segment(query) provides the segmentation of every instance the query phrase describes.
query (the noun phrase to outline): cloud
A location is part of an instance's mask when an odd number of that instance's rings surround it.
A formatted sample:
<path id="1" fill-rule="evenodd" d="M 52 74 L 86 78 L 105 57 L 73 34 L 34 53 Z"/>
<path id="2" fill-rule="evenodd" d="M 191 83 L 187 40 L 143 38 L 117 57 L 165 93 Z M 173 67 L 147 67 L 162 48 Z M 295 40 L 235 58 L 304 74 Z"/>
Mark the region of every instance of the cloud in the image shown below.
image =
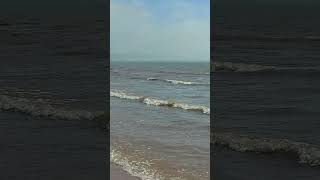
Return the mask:
<path id="1" fill-rule="evenodd" d="M 209 61 L 210 51 L 210 16 L 199 16 L 199 7 L 193 8 L 192 3 L 182 0 L 167 1 L 163 0 L 164 3 L 168 3 L 166 7 L 170 7 L 170 11 L 166 12 L 166 14 L 160 14 L 150 9 L 155 9 L 156 7 L 151 8 L 151 7 L 144 4 L 142 0 L 120 2 L 116 0 L 111 0 L 110 6 L 111 14 L 111 25 L 110 30 L 111 42 L 111 57 L 126 57 L 126 60 L 175 60 L 196 61 L 205 60 Z M 209 6 L 207 7 L 202 7 L 209 12 Z"/>

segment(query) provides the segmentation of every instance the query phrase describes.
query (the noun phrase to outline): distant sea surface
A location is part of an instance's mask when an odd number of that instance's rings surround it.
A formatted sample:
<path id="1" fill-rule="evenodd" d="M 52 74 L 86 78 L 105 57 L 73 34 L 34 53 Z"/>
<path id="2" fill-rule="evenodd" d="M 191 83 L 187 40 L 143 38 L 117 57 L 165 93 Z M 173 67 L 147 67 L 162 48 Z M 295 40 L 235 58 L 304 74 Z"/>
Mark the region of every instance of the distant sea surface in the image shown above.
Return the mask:
<path id="1" fill-rule="evenodd" d="M 125 170 L 131 174 L 144 179 L 195 179 L 200 180 L 205 179 L 209 179 L 209 119 L 210 115 L 209 98 L 210 85 L 209 84 L 209 63 L 152 62 L 122 62 L 112 58 L 111 71 L 111 95 L 111 161 L 119 165 Z"/>
<path id="2" fill-rule="evenodd" d="M 252 180 L 288 179 L 293 180 L 315 180 L 320 178 L 320 120 L 320 83 L 320 27 L 317 20 L 320 16 L 311 5 L 291 6 L 279 6 L 275 4 L 268 6 L 249 3 L 245 5 L 234 6 L 222 2 L 217 4 L 215 24 L 215 41 L 210 43 L 216 48 L 212 53 L 215 68 L 212 77 L 214 82 L 212 91 L 213 101 L 212 113 L 214 153 L 214 176 L 219 180 L 241 179 Z"/>

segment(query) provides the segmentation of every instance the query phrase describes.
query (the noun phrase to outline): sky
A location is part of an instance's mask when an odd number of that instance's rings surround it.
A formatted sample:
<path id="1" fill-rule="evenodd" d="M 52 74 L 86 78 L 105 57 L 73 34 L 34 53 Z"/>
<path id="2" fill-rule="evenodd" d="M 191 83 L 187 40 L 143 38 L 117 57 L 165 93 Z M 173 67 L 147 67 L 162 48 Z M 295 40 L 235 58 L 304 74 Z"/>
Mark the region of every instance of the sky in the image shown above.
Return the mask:
<path id="1" fill-rule="evenodd" d="M 210 54 L 210 0 L 111 0 L 110 5 L 110 40 L 111 60 L 124 60 L 128 61 L 132 60 L 151 61 L 205 61 L 209 62 Z"/>

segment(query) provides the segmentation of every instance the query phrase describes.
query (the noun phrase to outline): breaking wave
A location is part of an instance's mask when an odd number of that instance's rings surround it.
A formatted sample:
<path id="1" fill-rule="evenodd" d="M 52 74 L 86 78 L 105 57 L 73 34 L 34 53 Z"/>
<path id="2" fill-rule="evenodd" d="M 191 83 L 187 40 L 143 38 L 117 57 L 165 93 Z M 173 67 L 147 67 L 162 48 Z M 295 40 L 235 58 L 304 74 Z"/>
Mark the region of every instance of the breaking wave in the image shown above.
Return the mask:
<path id="1" fill-rule="evenodd" d="M 210 177 L 208 177 L 207 169 L 198 169 L 194 167 L 187 166 L 183 163 L 172 163 L 176 161 L 173 156 L 165 157 L 161 152 L 160 154 L 162 148 L 170 148 L 171 146 L 157 144 L 155 145 L 150 142 L 146 141 L 137 141 L 130 139 L 130 140 L 122 137 L 112 136 L 112 141 L 110 145 L 110 160 L 112 165 L 116 165 L 131 175 L 139 178 L 143 180 L 189 180 L 193 179 L 202 180 L 206 180 Z"/>
<path id="2" fill-rule="evenodd" d="M 306 143 L 298 142 L 291 141 L 287 139 L 258 138 L 255 137 L 241 136 L 229 133 L 212 133 L 211 137 L 211 141 L 213 144 L 220 145 L 224 146 L 236 151 L 243 152 L 271 153 L 280 152 L 295 154 L 299 159 L 299 163 L 303 163 L 312 166 L 320 166 L 320 147 L 318 146 Z"/>
<path id="3" fill-rule="evenodd" d="M 187 85 L 198 84 L 200 83 L 192 82 L 185 81 L 173 80 L 164 80 L 167 82 L 174 84 L 182 84 Z"/>
<path id="4" fill-rule="evenodd" d="M 152 81 L 156 81 L 160 79 L 156 78 L 150 77 L 151 78 L 147 78 L 147 80 Z"/>
<path id="5" fill-rule="evenodd" d="M 79 120 L 94 120 L 98 118 L 100 116 L 104 114 L 103 112 L 91 112 L 84 110 L 68 110 L 57 108 L 54 107 L 49 104 L 45 103 L 39 99 L 35 99 L 21 98 L 4 95 L 0 95 L 0 110 L 9 111 L 11 111 L 23 113 L 33 116 L 43 117 L 47 117 L 53 119 Z"/>
<path id="6" fill-rule="evenodd" d="M 277 69 L 273 66 L 268 66 L 253 64 L 236 63 L 228 62 L 214 62 L 212 66 L 213 67 L 213 71 L 216 72 L 222 71 L 223 72 L 250 72 L 265 71 L 269 71 Z"/>
<path id="7" fill-rule="evenodd" d="M 130 174 L 130 175 L 141 178 L 143 180 L 161 180 L 165 179 L 158 171 L 158 170 L 152 168 L 151 165 L 152 163 L 146 160 L 145 161 L 139 160 L 141 161 L 136 160 L 132 161 L 130 158 L 125 155 L 120 151 L 112 147 L 111 146 L 110 154 L 110 158 L 111 162 L 112 162 L 119 166 L 124 170 Z"/>
<path id="8" fill-rule="evenodd" d="M 182 109 L 192 111 L 197 111 L 201 112 L 205 114 L 210 114 L 210 108 L 205 106 L 199 105 L 192 105 L 188 104 L 180 103 L 170 100 L 163 100 L 151 97 L 140 96 L 134 95 L 129 94 L 123 91 L 117 91 L 112 91 L 110 92 L 110 96 L 119 98 L 123 99 L 136 100 L 143 103 L 148 105 L 159 106 L 164 106 L 169 107 Z"/>
<path id="9" fill-rule="evenodd" d="M 161 81 L 166 82 L 177 85 L 181 84 L 184 85 L 209 85 L 206 83 L 201 83 L 188 81 L 174 80 L 166 79 L 162 79 L 150 77 L 148 78 L 147 79 L 147 80 L 152 81 Z"/>

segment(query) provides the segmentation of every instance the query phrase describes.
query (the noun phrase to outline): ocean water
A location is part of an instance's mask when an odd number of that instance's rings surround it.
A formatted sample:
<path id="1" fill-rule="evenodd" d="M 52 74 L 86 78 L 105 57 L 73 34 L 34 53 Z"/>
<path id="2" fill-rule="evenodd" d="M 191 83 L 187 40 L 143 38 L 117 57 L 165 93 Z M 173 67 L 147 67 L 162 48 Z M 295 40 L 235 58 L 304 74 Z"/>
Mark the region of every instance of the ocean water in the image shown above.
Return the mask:
<path id="1" fill-rule="evenodd" d="M 96 118 L 107 110 L 107 90 L 108 86 L 105 54 L 104 39 L 98 37 L 103 37 L 104 31 L 97 29 L 97 27 L 103 28 L 103 20 L 92 18 L 77 20 L 78 19 L 34 18 L 11 18 L 1 17 L 0 24 L 1 49 L 0 54 L 1 63 L 0 70 L 0 102 L 1 156 L 1 172 L 0 179 L 36 179 L 40 177 L 46 179 L 53 179 L 88 178 L 107 179 L 105 154 L 108 150 L 108 137 L 104 130 L 97 127 L 96 123 L 92 123 Z"/>
<path id="2" fill-rule="evenodd" d="M 209 101 L 210 91 L 209 78 L 209 63 L 150 62 L 131 62 L 117 61 L 117 59 L 112 59 L 110 74 L 111 78 L 110 96 L 111 106 L 111 162 L 121 166 L 125 170 L 131 174 L 145 180 L 148 179 L 195 179 L 200 180 L 205 179 L 209 179 L 209 123 L 210 112 Z"/>
<path id="3" fill-rule="evenodd" d="M 106 53 L 105 47 L 101 45 L 105 38 L 96 38 L 103 35 L 102 30 L 104 21 L 98 19 L 92 18 L 78 20 L 75 18 L 58 19 L 50 18 L 1 18 L 0 32 L 2 40 L 1 44 L 4 48 L 1 51 L 0 57 L 4 61 L 1 66 L 0 83 L 0 91 L 3 99 L 7 99 L 16 102 L 25 100 L 26 102 L 33 101 L 56 104 L 62 109 L 73 104 L 74 108 L 83 108 L 84 104 L 87 111 L 105 111 L 106 105 L 105 106 L 106 99 L 100 98 L 107 95 L 103 93 L 107 86 L 107 82 Z M 87 103 L 79 103 L 85 101 Z M 33 113 L 31 109 L 29 113 Z"/>
<path id="4" fill-rule="evenodd" d="M 212 72 L 213 84 L 213 105 L 212 111 L 213 117 L 212 141 L 214 145 L 214 175 L 218 180 L 241 179 L 261 179 L 265 180 L 274 179 L 319 179 L 320 173 L 320 134 L 318 130 L 320 126 L 319 116 L 320 92 L 319 78 L 320 74 L 320 43 L 319 24 L 317 20 L 320 16 L 312 5 L 303 4 L 286 6 L 277 4 L 253 4 L 238 5 L 234 2 L 228 4 L 221 2 L 217 3 L 215 25 L 215 41 L 210 43 L 216 48 L 212 53 L 214 59 Z M 272 13 L 268 10 L 273 9 Z"/>

